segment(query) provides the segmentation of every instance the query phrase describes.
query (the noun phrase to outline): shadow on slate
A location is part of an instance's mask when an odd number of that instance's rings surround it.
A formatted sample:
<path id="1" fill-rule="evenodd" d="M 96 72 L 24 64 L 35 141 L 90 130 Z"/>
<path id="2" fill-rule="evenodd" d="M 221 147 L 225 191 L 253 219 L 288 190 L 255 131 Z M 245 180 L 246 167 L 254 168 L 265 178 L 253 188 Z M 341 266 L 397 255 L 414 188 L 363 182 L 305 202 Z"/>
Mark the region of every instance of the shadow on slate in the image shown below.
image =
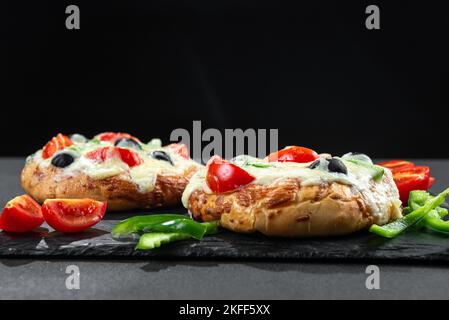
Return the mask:
<path id="1" fill-rule="evenodd" d="M 430 232 L 408 232 L 395 239 L 385 239 L 364 231 L 341 237 L 301 239 L 270 238 L 260 234 L 238 234 L 223 230 L 219 234 L 207 237 L 201 241 L 189 240 L 169 244 L 157 249 L 146 251 L 134 251 L 136 240 L 120 241 L 113 239 L 110 233 L 113 226 L 119 221 L 138 214 L 145 214 L 141 211 L 124 212 L 108 213 L 102 221 L 93 228 L 81 233 L 73 234 L 63 234 L 56 232 L 50 232 L 51 228 L 45 225 L 35 232 L 24 234 L 0 233 L 0 257 L 48 257 L 61 258 L 67 257 L 74 258 L 134 258 L 138 257 L 179 259 L 183 258 L 220 259 L 250 259 L 305 260 L 309 259 L 320 260 L 340 260 L 345 261 L 370 260 L 432 262 L 449 262 L 449 236 Z M 186 213 L 185 209 L 165 209 L 163 210 L 153 210 L 152 213 Z"/>

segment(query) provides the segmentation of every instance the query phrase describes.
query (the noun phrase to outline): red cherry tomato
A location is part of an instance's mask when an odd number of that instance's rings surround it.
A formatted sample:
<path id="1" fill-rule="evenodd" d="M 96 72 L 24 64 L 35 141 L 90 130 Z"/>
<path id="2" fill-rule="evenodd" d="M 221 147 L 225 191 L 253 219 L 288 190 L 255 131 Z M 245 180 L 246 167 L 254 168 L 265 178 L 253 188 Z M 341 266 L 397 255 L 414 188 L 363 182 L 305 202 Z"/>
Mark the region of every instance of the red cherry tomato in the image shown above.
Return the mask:
<path id="1" fill-rule="evenodd" d="M 400 198 L 404 205 L 407 203 L 410 191 L 417 190 L 428 190 L 429 185 L 430 171 L 429 166 L 415 166 L 415 167 L 407 169 L 398 170 L 393 172 L 393 178 L 399 191 Z"/>
<path id="2" fill-rule="evenodd" d="M 233 164 L 228 161 L 224 160 L 217 156 L 215 156 L 208 162 L 207 167 L 207 171 L 206 182 L 210 189 L 215 193 L 222 193 L 234 190 L 240 187 L 248 184 L 255 180 L 255 178 L 243 169 Z"/>
<path id="3" fill-rule="evenodd" d="M 23 195 L 14 198 L 7 203 L 3 210 L 0 220 L 0 229 L 12 232 L 28 232 L 40 226 L 44 221 L 40 205 L 28 195 Z"/>
<path id="4" fill-rule="evenodd" d="M 127 133 L 115 132 L 105 132 L 97 135 L 96 138 L 102 141 L 104 141 L 114 143 L 119 139 L 124 138 L 133 139 L 137 141 L 141 141 L 139 139 Z"/>
<path id="5" fill-rule="evenodd" d="M 110 153 L 114 150 L 114 147 L 108 147 L 110 146 L 106 147 L 101 147 L 95 150 L 89 152 L 85 154 L 85 156 L 86 158 L 100 162 L 104 161 L 110 157 L 109 154 Z"/>
<path id="6" fill-rule="evenodd" d="M 410 169 L 414 167 L 414 163 L 408 161 L 402 160 L 391 160 L 387 161 L 378 163 L 378 165 L 389 169 L 393 172 L 396 171 L 406 169 Z"/>
<path id="7" fill-rule="evenodd" d="M 126 163 L 129 167 L 133 167 L 142 164 L 143 162 L 142 158 L 136 153 L 128 149 L 124 148 L 117 147 L 115 148 L 119 153 L 120 157 L 122 161 Z"/>
<path id="8" fill-rule="evenodd" d="M 98 223 L 103 217 L 106 210 L 106 202 L 102 202 L 89 199 L 47 199 L 42 206 L 42 212 L 46 222 L 53 228 L 58 231 L 66 233 L 77 232 L 84 230 Z"/>
<path id="9" fill-rule="evenodd" d="M 186 145 L 181 143 L 175 143 L 168 145 L 165 147 L 175 153 L 179 154 L 182 157 L 186 159 L 188 159 L 190 158 L 189 153 L 189 151 Z"/>
<path id="10" fill-rule="evenodd" d="M 142 158 L 136 153 L 131 150 L 124 148 L 109 146 L 105 147 L 102 147 L 89 152 L 84 156 L 89 159 L 101 162 L 109 158 L 116 157 L 120 158 L 124 162 L 130 167 L 142 164 L 143 162 Z"/>
<path id="11" fill-rule="evenodd" d="M 42 158 L 45 159 L 50 158 L 54 153 L 67 147 L 73 144 L 73 143 L 69 137 L 60 133 L 55 137 L 54 137 L 44 146 L 42 154 Z"/>
<path id="12" fill-rule="evenodd" d="M 268 156 L 268 162 L 291 162 L 304 163 L 311 162 L 317 159 L 320 156 L 313 150 L 308 148 L 297 146 L 290 146 L 276 152 L 272 153 Z"/>

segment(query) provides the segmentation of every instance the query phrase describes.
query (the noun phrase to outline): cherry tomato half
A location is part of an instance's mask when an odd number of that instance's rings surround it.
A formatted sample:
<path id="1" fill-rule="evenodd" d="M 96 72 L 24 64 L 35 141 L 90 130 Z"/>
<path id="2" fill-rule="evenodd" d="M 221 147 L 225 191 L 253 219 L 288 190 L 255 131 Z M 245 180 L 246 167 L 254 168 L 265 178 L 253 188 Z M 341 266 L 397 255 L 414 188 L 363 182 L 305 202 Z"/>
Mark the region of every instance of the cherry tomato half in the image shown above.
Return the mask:
<path id="1" fill-rule="evenodd" d="M 42 154 L 42 158 L 45 159 L 50 158 L 54 153 L 67 147 L 73 144 L 73 143 L 69 137 L 60 133 L 55 137 L 54 137 L 44 146 Z"/>
<path id="2" fill-rule="evenodd" d="M 105 213 L 107 207 L 106 202 L 102 202 L 89 199 L 47 199 L 42 206 L 42 212 L 46 222 L 53 228 L 58 231 L 66 233 L 79 232 L 88 228 L 96 224 L 101 221 Z"/>
<path id="3" fill-rule="evenodd" d="M 313 150 L 308 148 L 297 146 L 290 146 L 276 152 L 272 153 L 268 156 L 268 162 L 291 162 L 304 163 L 311 162 L 317 159 L 320 156 Z"/>
<path id="4" fill-rule="evenodd" d="M 131 167 L 142 164 L 143 162 L 142 158 L 136 153 L 131 150 L 124 148 L 108 146 L 106 147 L 102 147 L 89 152 L 84 156 L 89 159 L 101 162 L 113 157 L 117 157 L 127 164 L 130 168 Z"/>
<path id="5" fill-rule="evenodd" d="M 429 185 L 430 171 L 429 166 L 415 166 L 415 167 L 407 169 L 398 170 L 393 172 L 393 178 L 399 191 L 400 199 L 404 205 L 407 203 L 410 191 L 417 190 L 428 190 Z"/>
<path id="6" fill-rule="evenodd" d="M 28 195 L 21 195 L 9 201 L 4 208 L 1 216 L 0 217 L 0 229 L 12 232 L 28 232 L 40 226 L 44 221 L 40 205 Z"/>
<path id="7" fill-rule="evenodd" d="M 94 137 L 102 141 L 106 141 L 109 142 L 114 143 L 119 139 L 124 138 L 133 139 L 140 142 L 141 141 L 137 138 L 127 133 L 117 132 L 105 132 L 97 135 Z"/>
<path id="8" fill-rule="evenodd" d="M 188 159 L 190 158 L 189 153 L 189 151 L 186 145 L 181 143 L 175 143 L 168 145 L 165 147 L 175 153 L 179 154 L 182 157 L 186 159 Z"/>
<path id="9" fill-rule="evenodd" d="M 386 161 L 378 163 L 378 165 L 389 169 L 393 172 L 396 171 L 406 169 L 410 169 L 414 167 L 414 163 L 408 161 L 402 160 L 388 160 L 390 161 Z"/>
<path id="10" fill-rule="evenodd" d="M 115 147 L 115 149 L 119 154 L 122 161 L 124 162 L 130 167 L 136 166 L 142 164 L 143 162 L 142 158 L 136 153 L 130 150 L 125 148 Z"/>
<path id="11" fill-rule="evenodd" d="M 248 184 L 255 180 L 255 178 L 243 169 L 233 164 L 228 161 L 224 160 L 217 156 L 211 158 L 207 165 L 207 171 L 206 182 L 210 189 L 215 193 L 222 193 L 234 190 L 240 187 Z"/>

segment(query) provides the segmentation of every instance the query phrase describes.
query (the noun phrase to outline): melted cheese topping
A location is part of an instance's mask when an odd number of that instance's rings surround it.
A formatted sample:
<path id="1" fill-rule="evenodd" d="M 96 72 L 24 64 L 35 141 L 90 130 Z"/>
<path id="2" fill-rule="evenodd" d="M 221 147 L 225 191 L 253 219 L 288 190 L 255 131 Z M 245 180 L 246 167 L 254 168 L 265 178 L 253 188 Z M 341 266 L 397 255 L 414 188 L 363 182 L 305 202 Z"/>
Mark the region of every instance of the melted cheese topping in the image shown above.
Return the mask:
<path id="1" fill-rule="evenodd" d="M 322 183 L 327 183 L 336 182 L 350 186 L 355 194 L 360 194 L 372 211 L 373 216 L 377 218 L 378 223 L 384 223 L 388 222 L 390 209 L 392 205 L 399 207 L 400 203 L 398 191 L 393 181 L 391 172 L 387 169 L 384 170 L 385 177 L 381 180 L 387 179 L 388 183 L 384 181 L 376 182 L 372 180 L 372 171 L 368 168 L 341 159 L 347 168 L 347 174 L 331 172 L 327 171 L 327 165 L 325 161 L 321 161 L 319 166 L 314 169 L 309 169 L 310 163 L 278 162 L 268 163 L 256 158 L 248 156 L 239 156 L 232 162 L 242 168 L 252 175 L 256 179 L 251 183 L 261 185 L 268 185 L 280 179 L 293 178 L 298 179 L 302 186 L 318 185 Z M 193 175 L 183 194 L 182 199 L 184 207 L 188 208 L 188 201 L 192 193 L 197 190 L 201 190 L 208 194 L 212 193 L 206 182 L 207 169 L 204 167 Z"/>
<path id="2" fill-rule="evenodd" d="M 109 177 L 118 176 L 122 179 L 132 182 L 137 186 L 140 192 L 146 192 L 150 191 L 154 188 L 158 175 L 169 176 L 183 175 L 188 168 L 194 166 L 201 167 L 201 165 L 190 159 L 186 159 L 166 148 L 161 147 L 160 140 L 154 139 L 147 144 L 141 144 L 142 150 L 130 149 L 141 157 L 143 161 L 142 164 L 130 167 L 118 157 L 111 157 L 102 162 L 97 161 L 84 157 L 88 152 L 93 151 L 99 148 L 113 145 L 112 143 L 101 141 L 95 139 L 82 143 L 77 143 L 58 152 L 55 155 L 62 152 L 71 154 L 75 160 L 72 164 L 59 170 L 55 177 L 55 183 L 70 176 L 74 176 L 80 173 L 83 173 L 94 179 L 104 179 Z M 41 168 L 46 168 L 51 165 L 52 158 L 42 159 L 42 150 L 39 150 L 28 158 L 27 161 L 36 161 Z M 164 151 L 169 155 L 174 165 L 164 160 L 158 160 L 151 157 L 151 152 L 157 150 Z"/>

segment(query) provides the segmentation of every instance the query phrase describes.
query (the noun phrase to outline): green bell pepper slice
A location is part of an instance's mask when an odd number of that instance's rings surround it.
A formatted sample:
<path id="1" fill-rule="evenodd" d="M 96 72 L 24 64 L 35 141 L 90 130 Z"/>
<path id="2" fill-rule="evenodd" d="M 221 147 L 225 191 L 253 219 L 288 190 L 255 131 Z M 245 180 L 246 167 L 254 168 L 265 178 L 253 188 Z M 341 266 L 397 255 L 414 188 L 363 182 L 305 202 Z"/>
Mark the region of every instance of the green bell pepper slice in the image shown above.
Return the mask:
<path id="1" fill-rule="evenodd" d="M 133 234 L 141 233 L 145 227 L 152 225 L 160 224 L 170 220 L 181 219 L 190 219 L 188 216 L 176 214 L 160 214 L 156 215 L 137 216 L 129 218 L 120 222 L 114 226 L 111 232 L 114 238 L 119 238 L 129 236 Z"/>
<path id="2" fill-rule="evenodd" d="M 137 245 L 135 249 L 143 250 L 147 250 L 157 248 L 161 246 L 161 244 L 165 244 L 177 241 L 184 240 L 192 238 L 192 235 L 187 233 L 181 232 L 152 232 L 150 233 L 146 233 L 141 236 Z M 205 227 L 206 231 L 204 235 L 214 234 L 218 232 L 218 221 L 214 221 L 212 222 L 196 223 L 201 225 Z"/>
<path id="3" fill-rule="evenodd" d="M 219 232 L 218 225 L 219 227 L 219 222 L 217 221 L 213 221 L 209 222 L 204 222 L 200 224 L 207 226 L 206 227 L 206 231 L 205 235 L 209 235 L 216 234 Z"/>
<path id="4" fill-rule="evenodd" d="M 445 222 L 441 219 L 448 214 L 448 210 L 441 207 L 437 207 L 431 211 L 420 221 L 416 225 L 417 228 L 420 229 L 425 226 L 436 231 L 446 232 Z M 419 207 L 423 206 L 428 199 L 432 199 L 435 198 L 427 192 L 422 190 L 415 190 L 410 193 L 408 203 L 408 207 L 404 209 L 404 214 L 407 214 L 414 210 L 418 209 Z"/>
<path id="5" fill-rule="evenodd" d="M 169 220 L 161 223 L 151 224 L 144 226 L 142 231 L 145 233 L 157 231 L 155 232 L 165 232 L 169 233 L 176 232 L 184 233 L 190 235 L 193 239 L 201 240 L 204 236 L 206 234 L 207 228 L 206 226 L 193 220 L 183 218 L 185 219 L 179 219 Z"/>
<path id="6" fill-rule="evenodd" d="M 409 196 L 408 205 L 411 209 L 412 211 L 417 209 L 425 204 L 425 203 L 429 198 L 433 198 L 428 192 L 421 190 L 414 190 L 410 192 Z"/>
<path id="7" fill-rule="evenodd" d="M 143 234 L 140 238 L 138 243 L 135 249 L 143 250 L 147 250 L 157 248 L 161 246 L 161 244 L 165 244 L 177 241 L 188 239 L 190 238 L 190 235 L 182 233 L 177 232 L 167 233 L 162 233 L 156 232 L 158 233 L 149 233 Z"/>
<path id="8" fill-rule="evenodd" d="M 424 218 L 425 226 L 430 229 L 438 232 L 449 233 L 449 221 L 446 221 L 442 220 L 440 215 L 436 210 L 430 213 Z M 446 209 L 446 213 L 447 215 L 447 211 Z"/>

